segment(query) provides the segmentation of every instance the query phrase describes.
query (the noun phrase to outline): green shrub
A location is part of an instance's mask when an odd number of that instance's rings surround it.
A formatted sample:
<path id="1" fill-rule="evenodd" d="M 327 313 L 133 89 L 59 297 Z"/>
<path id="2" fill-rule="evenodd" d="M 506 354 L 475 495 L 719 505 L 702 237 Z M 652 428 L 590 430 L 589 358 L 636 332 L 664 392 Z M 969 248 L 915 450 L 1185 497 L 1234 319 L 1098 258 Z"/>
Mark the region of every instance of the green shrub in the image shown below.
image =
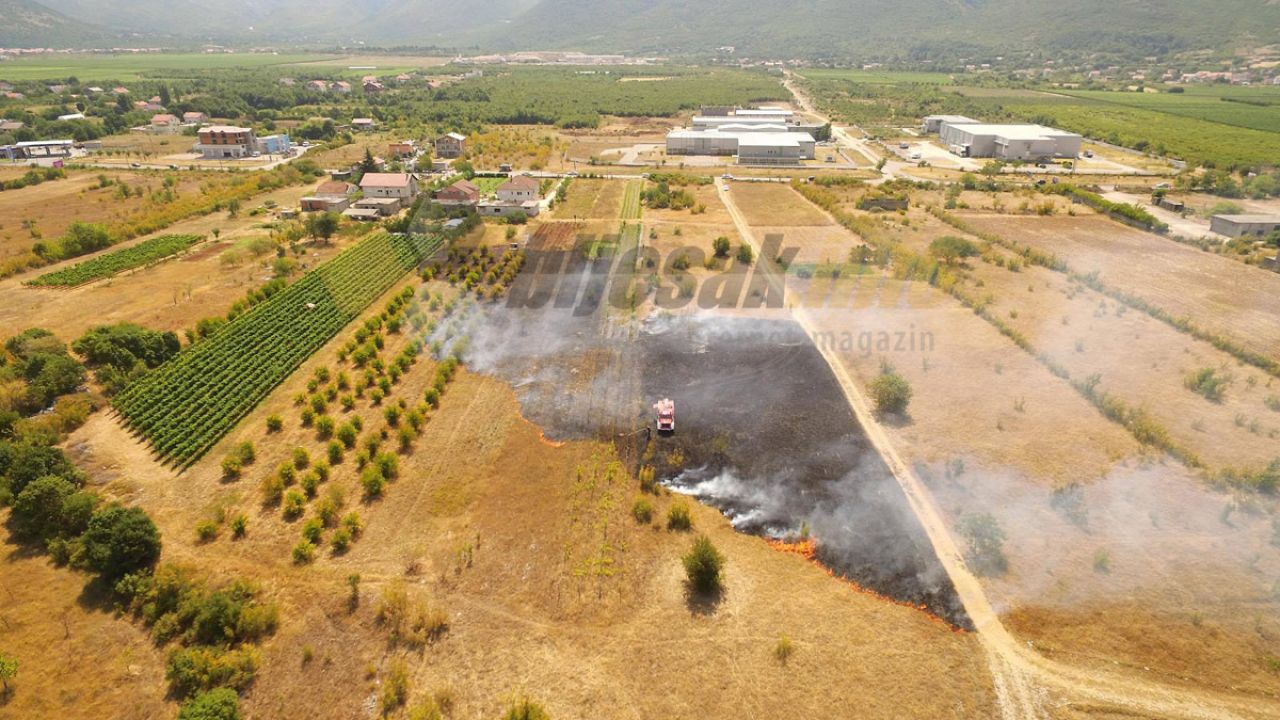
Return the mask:
<path id="1" fill-rule="evenodd" d="M 706 535 L 700 535 L 694 542 L 689 551 L 682 559 L 689 585 L 696 592 L 709 595 L 719 593 L 723 587 L 723 570 L 725 563 L 725 558 L 714 546 Z"/>
<path id="2" fill-rule="evenodd" d="M 738 262 L 748 266 L 754 262 L 754 253 L 752 248 L 748 243 L 744 243 L 739 246 L 736 258 Z"/>
<path id="3" fill-rule="evenodd" d="M 381 497 L 384 491 L 386 482 L 385 478 L 376 466 L 370 465 L 364 469 L 361 475 L 361 484 L 365 497 L 369 499 L 375 499 Z"/>
<path id="4" fill-rule="evenodd" d="M 256 461 L 256 450 L 254 444 L 248 440 L 239 444 L 235 450 L 235 454 L 243 465 L 250 465 Z"/>
<path id="5" fill-rule="evenodd" d="M 379 702 L 383 715 L 387 715 L 401 706 L 407 701 L 409 692 L 409 677 L 407 665 L 402 658 L 394 658 L 390 664 L 382 685 Z"/>
<path id="6" fill-rule="evenodd" d="M 302 537 L 309 542 L 316 545 L 320 544 L 323 528 L 323 522 L 318 518 L 310 518 L 304 524 L 302 530 Z"/>
<path id="7" fill-rule="evenodd" d="M 794 645 L 790 637 L 784 634 L 778 640 L 774 648 L 774 656 L 777 661 L 785 665 L 794 653 Z"/>
<path id="8" fill-rule="evenodd" d="M 1007 570 L 1008 563 L 1003 551 L 1003 545 L 1005 534 L 995 517 L 987 513 L 980 514 L 968 514 L 961 516 L 957 524 L 957 531 L 966 540 L 968 547 L 968 557 L 971 564 L 979 574 L 1001 574 Z"/>
<path id="9" fill-rule="evenodd" d="M 248 517 L 242 513 L 235 516 L 231 522 L 231 527 L 233 535 L 233 538 L 239 539 L 245 536 L 247 532 Z"/>
<path id="10" fill-rule="evenodd" d="M 318 418 L 315 424 L 317 437 L 321 441 L 325 441 L 332 437 L 335 429 L 335 421 L 330 417 L 326 415 Z"/>
<path id="11" fill-rule="evenodd" d="M 263 504 L 273 506 L 279 504 L 282 500 L 285 486 L 282 480 L 278 474 L 273 474 L 264 479 L 260 487 Z"/>
<path id="12" fill-rule="evenodd" d="M 313 470 L 302 475 L 299 485 L 308 498 L 314 498 L 320 485 L 321 480 L 318 474 Z"/>
<path id="13" fill-rule="evenodd" d="M 336 437 L 347 450 L 353 449 L 356 445 L 358 436 L 356 426 L 349 422 L 343 424 L 338 428 Z"/>
<path id="14" fill-rule="evenodd" d="M 645 498 L 638 498 L 633 504 L 631 511 L 633 517 L 639 524 L 646 524 L 652 521 L 653 509 L 652 504 Z"/>
<path id="15" fill-rule="evenodd" d="M 219 532 L 219 527 L 218 523 L 212 520 L 204 520 L 196 524 L 196 533 L 198 541 L 202 543 L 210 542 L 216 539 Z"/>
<path id="16" fill-rule="evenodd" d="M 1206 367 L 1191 373 L 1184 381 L 1185 387 L 1211 401 L 1219 404 L 1224 400 L 1226 390 L 1232 381 L 1230 374 Z"/>
<path id="17" fill-rule="evenodd" d="M 688 504 L 682 500 L 676 500 L 668 510 L 667 519 L 667 528 L 673 530 L 686 531 L 691 529 L 693 524 L 690 510 Z"/>
<path id="18" fill-rule="evenodd" d="M 267 417 L 266 422 L 267 431 L 270 433 L 275 433 L 280 432 L 283 428 L 283 418 L 278 414 L 272 414 Z"/>
<path id="19" fill-rule="evenodd" d="M 331 544 L 335 554 L 343 554 L 347 552 L 351 544 L 353 538 L 349 530 L 345 528 L 340 528 L 333 533 L 331 540 Z"/>
<path id="20" fill-rule="evenodd" d="M 301 447 L 296 447 L 292 452 L 292 465 L 298 470 L 302 470 L 306 468 L 310 465 L 310 456 L 307 450 Z"/>
<path id="21" fill-rule="evenodd" d="M 235 480 L 240 478 L 242 474 L 242 463 L 238 456 L 233 455 L 229 455 L 222 460 L 221 464 L 222 476 L 224 480 Z"/>
<path id="22" fill-rule="evenodd" d="M 285 518 L 289 520 L 295 519 L 301 515 L 305 509 L 306 499 L 304 494 L 295 489 L 292 489 L 285 493 L 283 500 L 283 513 Z"/>
<path id="23" fill-rule="evenodd" d="M 175 694 L 180 697 L 189 697 L 221 687 L 239 690 L 248 686 L 255 676 L 258 665 L 258 654 L 256 648 L 246 647 L 226 650 L 201 646 L 174 649 L 169 656 L 166 669 L 166 678 Z"/>
<path id="24" fill-rule="evenodd" d="M 178 720 L 241 720 L 242 716 L 240 712 L 238 694 L 230 688 L 218 688 L 210 691 L 198 694 L 193 698 L 182 705 L 178 714 Z"/>
<path id="25" fill-rule="evenodd" d="M 870 383 L 869 389 L 878 413 L 884 415 L 901 415 L 905 414 L 912 396 L 912 389 L 908 381 L 896 373 L 893 369 L 886 366 L 878 377 Z"/>
<path id="26" fill-rule="evenodd" d="M 327 446 L 327 459 L 330 465 L 337 465 L 342 462 L 344 453 L 344 447 L 342 443 L 336 440 L 331 440 Z"/>
<path id="27" fill-rule="evenodd" d="M 161 540 L 156 526 L 142 509 L 134 507 L 128 508 L 112 503 L 94 513 L 83 536 L 85 558 L 89 567 L 103 575 L 106 579 L 113 581 L 129 573 L 152 567 L 158 561 L 161 550 Z"/>
<path id="28" fill-rule="evenodd" d="M 298 542 L 292 549 L 292 557 L 294 564 L 299 565 L 309 564 L 314 560 L 316 549 L 315 545 L 309 541 L 304 539 Z"/>

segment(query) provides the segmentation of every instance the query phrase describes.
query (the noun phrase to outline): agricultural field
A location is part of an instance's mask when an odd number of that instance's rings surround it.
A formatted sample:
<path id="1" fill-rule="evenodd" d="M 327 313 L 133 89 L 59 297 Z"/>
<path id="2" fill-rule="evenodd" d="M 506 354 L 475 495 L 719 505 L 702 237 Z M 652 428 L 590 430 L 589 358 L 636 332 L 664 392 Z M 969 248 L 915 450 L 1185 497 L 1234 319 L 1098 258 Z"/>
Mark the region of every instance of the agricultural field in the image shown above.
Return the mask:
<path id="1" fill-rule="evenodd" d="M 566 201 L 557 205 L 552 215 L 558 219 L 610 219 L 620 217 L 621 205 L 627 186 L 625 182 L 590 178 L 574 178 L 570 183 Z"/>
<path id="2" fill-rule="evenodd" d="M 931 83 L 926 73 L 861 73 L 857 71 L 804 70 L 805 88 L 821 108 L 837 120 L 892 133 L 891 128 L 916 125 L 921 116 L 940 113 L 959 114 L 991 121 L 1038 122 L 1078 132 L 1087 137 L 1196 163 L 1210 162 L 1221 168 L 1280 164 L 1280 134 L 1269 106 L 1225 101 L 1199 90 L 1177 95 L 1087 91 L 954 84 L 938 74 Z M 1268 103 L 1277 96 L 1271 89 L 1243 89 L 1239 98 L 1254 103 Z"/>
<path id="3" fill-rule="evenodd" d="M 127 82 L 194 70 L 260 68 L 306 62 L 333 60 L 334 56 L 302 54 L 248 53 L 219 54 L 199 53 L 157 53 L 153 54 L 101 54 L 61 55 L 56 58 L 23 58 L 8 60 L 0 68 L 0 79 L 12 82 L 24 80 L 62 80 L 72 77 L 91 82 L 112 80 Z"/>
<path id="4" fill-rule="evenodd" d="M 1185 318 L 1206 331 L 1227 336 L 1237 345 L 1272 358 L 1280 344 L 1280 325 L 1275 322 L 1271 300 L 1280 290 L 1280 276 L 1115 223 L 1103 217 L 1017 217 L 962 214 L 966 221 L 981 229 L 1006 237 L 1063 259 L 1074 272 L 1096 275 L 1104 284 L 1164 310 L 1176 318 Z"/>
<path id="5" fill-rule="evenodd" d="M 162 235 L 123 249 L 107 253 L 57 271 L 43 274 L 30 281 L 30 285 L 52 287 L 71 287 L 98 280 L 169 258 L 204 240 L 205 236 L 193 235 Z"/>
<path id="6" fill-rule="evenodd" d="M 0 192 L 0 370 L 0 593 L 0 715 L 64 718 L 189 717 L 216 695 L 246 718 L 377 718 L 778 717 L 1257 720 L 1280 716 L 1280 368 L 1279 275 L 1107 218 L 1029 173 L 913 167 L 906 159 L 794 169 L 672 163 L 651 146 L 704 105 L 776 102 L 807 108 L 781 81 L 810 89 L 816 103 L 879 154 L 928 112 L 1097 124 L 1099 134 L 1144 131 L 1148 149 L 1221 162 L 1280 136 L 1264 109 L 1272 90 L 1204 87 L 1175 96 L 1056 91 L 1003 74 L 627 65 L 592 68 L 512 63 L 468 75 L 445 59 L 355 52 L 99 58 L 140 96 L 168 94 L 167 106 L 316 141 L 307 158 L 268 172 L 70 168 L 38 185 Z M 469 138 L 455 171 L 491 193 L 500 164 L 570 176 L 551 211 L 513 223 L 420 203 L 418 219 L 363 223 L 289 211 L 322 180 L 405 138 L 423 141 L 454 130 Z M 1205 172 L 1099 145 L 1096 167 L 1131 162 L 1151 176 L 1090 175 L 1088 189 L 1106 197 L 1144 197 L 1147 186 L 1169 181 L 1198 213 L 1217 199 L 1181 191 Z M 191 139 L 126 132 L 146 114 L 80 92 L 114 162 L 172 155 Z M 413 71 L 419 76 L 377 94 L 311 92 L 304 80 Z M 463 219 L 461 228 L 416 235 L 417 220 Z M 896 210 L 859 209 L 869 196 L 909 200 Z M 89 131 L 39 117 L 38 133 Z M 350 132 L 351 117 L 377 117 L 377 132 Z M 663 397 L 678 407 L 674 431 L 662 427 Z M 23 78 L 42 104 L 69 103 Z M 609 266 L 635 246 L 636 264 Z"/>
<path id="7" fill-rule="evenodd" d="M 399 278 L 439 247 L 439 238 L 375 235 L 301 279 L 213 336 L 190 347 L 174 361 L 131 387 L 115 399 L 115 406 L 130 427 L 145 436 L 160 457 L 186 466 L 195 461 L 293 370 Z"/>

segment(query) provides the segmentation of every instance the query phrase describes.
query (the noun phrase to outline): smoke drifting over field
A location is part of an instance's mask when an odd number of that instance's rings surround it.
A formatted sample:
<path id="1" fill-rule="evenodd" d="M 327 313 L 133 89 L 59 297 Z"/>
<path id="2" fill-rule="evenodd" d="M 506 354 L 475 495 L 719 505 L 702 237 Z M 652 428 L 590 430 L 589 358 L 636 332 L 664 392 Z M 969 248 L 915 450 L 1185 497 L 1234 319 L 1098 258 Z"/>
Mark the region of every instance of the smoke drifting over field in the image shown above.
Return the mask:
<path id="1" fill-rule="evenodd" d="M 599 438 L 617 441 L 655 468 L 664 484 L 722 510 L 741 531 L 779 538 L 795 538 L 805 529 L 818 541 L 818 558 L 828 567 L 867 588 L 904 602 L 922 606 L 959 627 L 970 624 L 944 571 L 894 479 L 868 444 L 826 363 L 803 331 L 793 321 L 751 319 L 718 315 L 655 315 L 644 321 L 621 320 L 606 312 L 583 316 L 549 306 L 540 310 L 496 307 L 472 317 L 466 361 L 472 369 L 502 377 L 516 388 L 526 415 L 554 438 Z M 677 402 L 677 430 L 671 437 L 650 433 L 652 403 L 666 396 Z"/>

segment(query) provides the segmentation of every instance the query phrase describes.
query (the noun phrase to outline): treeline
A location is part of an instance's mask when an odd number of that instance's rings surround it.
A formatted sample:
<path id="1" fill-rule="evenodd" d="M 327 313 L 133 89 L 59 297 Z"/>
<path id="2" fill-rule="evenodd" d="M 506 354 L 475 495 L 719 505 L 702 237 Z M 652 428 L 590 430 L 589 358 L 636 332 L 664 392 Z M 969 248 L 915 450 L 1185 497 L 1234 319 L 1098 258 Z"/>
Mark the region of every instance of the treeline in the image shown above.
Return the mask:
<path id="1" fill-rule="evenodd" d="M 87 488 L 85 476 L 57 445 L 86 418 L 94 403 L 80 403 L 72 414 L 64 408 L 89 394 L 83 388 L 87 370 L 59 339 L 47 330 L 34 328 L 8 339 L 0 352 L 0 382 L 8 391 L 0 396 L 0 507 L 9 506 L 8 530 L 15 541 L 47 552 L 55 563 L 91 573 L 113 593 L 116 604 L 148 625 L 157 645 L 171 644 L 165 675 L 173 695 L 185 701 L 180 717 L 210 717 L 196 712 L 213 704 L 234 712 L 214 717 L 238 717 L 238 692 L 252 682 L 260 660 L 255 643 L 276 631 L 279 609 L 261 600 L 256 586 L 240 581 L 213 583 L 182 567 L 158 566 L 163 546 L 158 528 L 143 509 L 114 502 Z M 72 345 L 105 384 L 129 380 L 176 354 L 178 338 L 130 324 L 92 329 Z"/>

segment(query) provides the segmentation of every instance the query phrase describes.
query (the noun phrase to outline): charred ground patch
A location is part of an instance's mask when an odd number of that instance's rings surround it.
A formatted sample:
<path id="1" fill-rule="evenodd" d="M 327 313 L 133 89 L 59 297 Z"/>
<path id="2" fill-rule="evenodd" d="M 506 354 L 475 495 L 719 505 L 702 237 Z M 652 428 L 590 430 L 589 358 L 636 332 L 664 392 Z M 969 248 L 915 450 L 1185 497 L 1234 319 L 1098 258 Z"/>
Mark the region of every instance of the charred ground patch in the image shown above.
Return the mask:
<path id="1" fill-rule="evenodd" d="M 562 273 L 534 306 L 493 308 L 472 327 L 467 362 L 475 369 L 496 374 L 517 388 L 524 414 L 556 439 L 591 438 L 612 440 L 635 465 L 652 464 L 665 485 L 720 509 L 742 531 L 777 538 L 795 538 L 807 530 L 818 542 L 817 558 L 826 566 L 870 590 L 926 609 L 958 627 L 971 627 L 949 579 L 896 482 L 866 438 L 824 359 L 805 332 L 792 320 L 699 315 L 653 315 L 639 322 L 599 308 L 583 313 L 578 299 L 593 291 L 589 262 L 570 258 L 560 267 L 581 277 L 568 281 Z M 669 397 L 676 402 L 676 431 L 670 435 L 653 432 L 652 402 Z M 582 290 L 565 294 L 565 286 Z"/>

